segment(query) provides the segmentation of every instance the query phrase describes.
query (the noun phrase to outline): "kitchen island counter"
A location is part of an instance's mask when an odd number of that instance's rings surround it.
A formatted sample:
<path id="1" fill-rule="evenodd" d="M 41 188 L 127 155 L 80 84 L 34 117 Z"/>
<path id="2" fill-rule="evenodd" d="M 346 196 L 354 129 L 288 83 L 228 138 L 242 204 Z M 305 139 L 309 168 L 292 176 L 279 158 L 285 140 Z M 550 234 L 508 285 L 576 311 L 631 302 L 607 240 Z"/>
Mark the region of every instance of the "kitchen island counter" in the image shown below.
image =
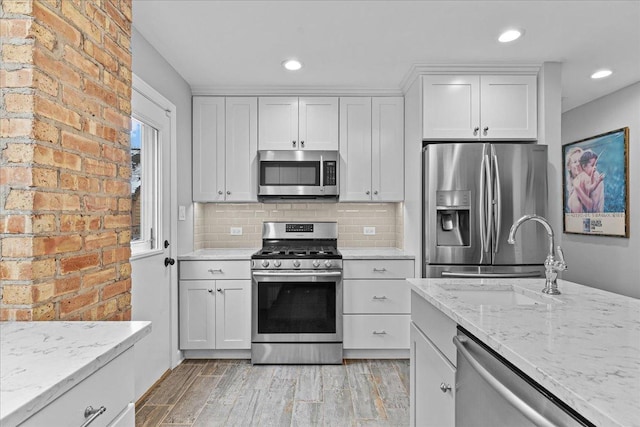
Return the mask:
<path id="1" fill-rule="evenodd" d="M 50 321 L 46 322 L 0 322 L 0 425 L 7 426 L 17 425 L 36 413 L 130 348 L 139 340 L 151 332 L 151 322 L 146 321 L 120 322 L 69 322 Z"/>
<path id="2" fill-rule="evenodd" d="M 445 289 L 449 287 L 461 285 L 503 286 L 514 285 L 539 295 L 545 280 L 537 279 L 408 279 L 414 292 L 482 341 L 530 377 L 596 425 L 609 426 L 640 426 L 640 300 L 561 280 L 557 282 L 562 295 L 551 297 L 558 301 L 551 304 L 523 305 L 482 305 L 465 303 L 464 299 Z"/>

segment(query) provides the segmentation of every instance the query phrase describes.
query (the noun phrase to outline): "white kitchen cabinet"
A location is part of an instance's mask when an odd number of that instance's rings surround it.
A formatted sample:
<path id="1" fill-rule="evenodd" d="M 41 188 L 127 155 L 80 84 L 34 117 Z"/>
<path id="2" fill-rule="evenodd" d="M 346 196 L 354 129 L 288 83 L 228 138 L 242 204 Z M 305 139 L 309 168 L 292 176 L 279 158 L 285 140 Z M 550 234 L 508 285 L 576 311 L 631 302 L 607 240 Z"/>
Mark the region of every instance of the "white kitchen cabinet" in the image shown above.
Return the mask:
<path id="1" fill-rule="evenodd" d="M 107 408 L 91 422 L 91 427 L 112 426 L 116 425 L 127 426 L 133 426 L 134 376 L 134 352 L 133 347 L 127 350 L 79 383 L 19 425 L 23 427 L 34 427 L 55 425 L 64 426 L 80 426 L 87 420 L 84 410 L 90 406 L 95 409 Z"/>
<path id="2" fill-rule="evenodd" d="M 423 87 L 423 140 L 533 140 L 537 139 L 537 77 L 533 75 L 426 75 L 422 77 Z"/>
<path id="3" fill-rule="evenodd" d="M 249 261 L 181 261 L 179 288 L 179 315 L 180 349 L 185 350 L 204 350 L 249 349 L 251 344 L 250 340 L 251 316 L 251 287 Z"/>
<path id="4" fill-rule="evenodd" d="M 221 97 L 195 96 L 193 100 L 193 200 L 203 202 L 246 202 L 257 201 L 257 97 Z"/>
<path id="5" fill-rule="evenodd" d="M 340 154 L 341 158 L 340 201 L 354 202 L 361 201 L 374 201 L 387 202 L 402 201 L 404 197 L 404 181 L 403 177 L 404 157 L 404 99 L 400 97 L 342 97 L 340 101 Z"/>
<path id="6" fill-rule="evenodd" d="M 409 346 L 410 298 L 410 288 L 405 278 L 413 277 L 414 261 L 406 259 L 343 260 L 344 287 L 343 296 L 344 350 L 407 350 Z M 359 352 L 357 356 L 367 356 Z"/>
<path id="7" fill-rule="evenodd" d="M 455 392 L 456 350 L 452 340 L 456 333 L 456 324 L 421 297 L 411 291 L 410 372 L 410 425 L 414 427 L 423 426 L 453 427 L 455 423 Z"/>
<path id="8" fill-rule="evenodd" d="M 258 142 L 260 150 L 338 150 L 338 97 L 260 97 L 259 102 L 259 109 Z"/>

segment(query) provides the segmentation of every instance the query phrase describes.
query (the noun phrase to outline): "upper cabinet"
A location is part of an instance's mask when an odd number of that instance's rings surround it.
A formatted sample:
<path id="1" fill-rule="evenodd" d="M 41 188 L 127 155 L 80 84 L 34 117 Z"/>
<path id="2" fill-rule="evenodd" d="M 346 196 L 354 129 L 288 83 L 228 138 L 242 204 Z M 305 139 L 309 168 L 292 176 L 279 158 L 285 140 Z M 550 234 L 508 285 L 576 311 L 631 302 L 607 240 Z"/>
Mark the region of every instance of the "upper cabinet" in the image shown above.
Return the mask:
<path id="1" fill-rule="evenodd" d="M 193 200 L 201 202 L 246 202 L 257 201 L 257 97 L 224 97 L 194 96 L 193 104 Z"/>
<path id="2" fill-rule="evenodd" d="M 340 201 L 350 202 L 367 201 L 393 202 L 404 200 L 404 99 L 400 97 L 341 97 L 340 102 Z"/>
<path id="3" fill-rule="evenodd" d="M 423 140 L 535 140 L 537 136 L 537 77 L 533 75 L 424 75 L 423 80 Z"/>
<path id="4" fill-rule="evenodd" d="M 260 150 L 338 150 L 338 97 L 260 97 L 259 102 L 259 123 L 258 138 Z"/>

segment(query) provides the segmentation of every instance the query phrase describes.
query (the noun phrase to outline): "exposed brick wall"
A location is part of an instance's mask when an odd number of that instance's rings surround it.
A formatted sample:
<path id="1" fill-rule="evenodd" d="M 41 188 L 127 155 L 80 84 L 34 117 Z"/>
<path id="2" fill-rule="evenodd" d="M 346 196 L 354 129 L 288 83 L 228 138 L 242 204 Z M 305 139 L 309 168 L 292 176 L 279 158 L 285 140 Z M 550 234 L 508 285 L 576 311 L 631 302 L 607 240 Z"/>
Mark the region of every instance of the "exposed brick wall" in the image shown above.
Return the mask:
<path id="1" fill-rule="evenodd" d="M 0 69 L 1 104 L 0 129 L 0 253 L 0 320 L 129 320 L 131 316 L 130 213 L 131 206 L 129 184 L 130 175 L 129 136 L 131 105 L 131 0 L 4 0 L 0 3 L 2 58 Z"/>

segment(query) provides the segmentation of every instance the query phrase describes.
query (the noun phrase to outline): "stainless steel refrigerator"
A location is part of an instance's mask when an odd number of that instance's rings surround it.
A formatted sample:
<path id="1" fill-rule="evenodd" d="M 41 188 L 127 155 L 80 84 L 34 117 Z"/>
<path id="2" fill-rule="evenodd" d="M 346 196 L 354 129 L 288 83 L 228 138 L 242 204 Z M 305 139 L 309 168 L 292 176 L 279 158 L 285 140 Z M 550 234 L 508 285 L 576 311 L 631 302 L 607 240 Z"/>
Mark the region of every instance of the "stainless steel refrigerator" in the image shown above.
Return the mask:
<path id="1" fill-rule="evenodd" d="M 423 277 L 535 277 L 544 276 L 543 264 L 548 250 L 547 236 L 543 229 L 533 222 L 526 224 L 518 230 L 517 243 L 513 245 L 507 243 L 510 226 L 521 216 L 527 214 L 547 215 L 547 146 L 534 144 L 512 143 L 432 143 L 423 147 Z"/>

